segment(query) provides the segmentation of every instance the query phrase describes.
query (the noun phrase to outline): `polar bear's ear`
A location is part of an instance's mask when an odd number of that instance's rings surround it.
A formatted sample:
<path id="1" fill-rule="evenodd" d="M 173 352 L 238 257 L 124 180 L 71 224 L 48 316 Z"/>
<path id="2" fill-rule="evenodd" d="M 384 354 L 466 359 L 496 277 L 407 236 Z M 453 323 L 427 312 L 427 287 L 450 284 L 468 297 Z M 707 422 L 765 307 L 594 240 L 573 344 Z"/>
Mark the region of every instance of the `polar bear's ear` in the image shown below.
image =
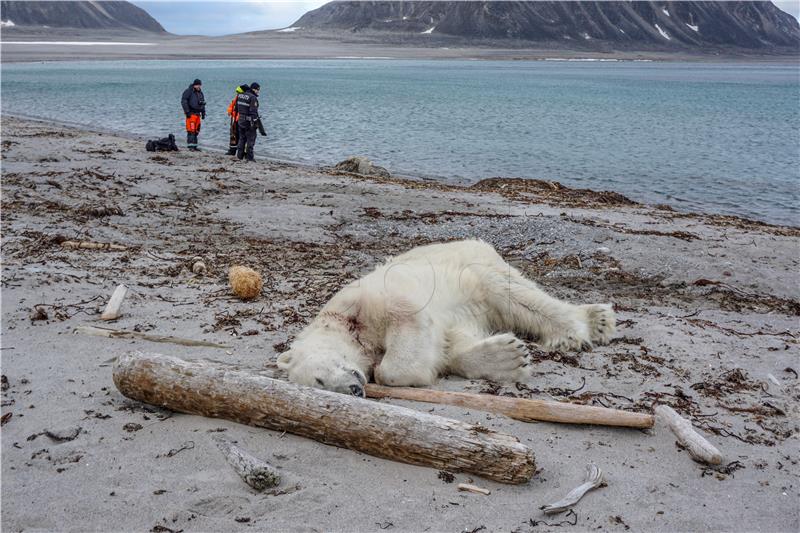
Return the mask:
<path id="1" fill-rule="evenodd" d="M 278 358 L 277 361 L 278 368 L 284 370 L 288 370 L 291 365 L 292 361 L 292 354 L 291 350 L 281 354 Z"/>

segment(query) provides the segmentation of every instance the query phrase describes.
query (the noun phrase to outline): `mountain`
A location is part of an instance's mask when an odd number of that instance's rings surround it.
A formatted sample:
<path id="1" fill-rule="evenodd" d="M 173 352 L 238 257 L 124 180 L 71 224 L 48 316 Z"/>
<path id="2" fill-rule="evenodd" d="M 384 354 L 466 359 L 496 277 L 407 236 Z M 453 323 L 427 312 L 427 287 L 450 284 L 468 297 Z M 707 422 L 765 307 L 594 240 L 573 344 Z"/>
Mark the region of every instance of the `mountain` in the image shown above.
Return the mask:
<path id="1" fill-rule="evenodd" d="M 677 50 L 733 48 L 763 51 L 800 51 L 800 25 L 797 20 L 768 1 L 528 1 L 391 1 L 377 2 L 343 1 L 329 3 L 304 15 L 292 25 L 302 31 L 396 35 L 415 36 L 420 43 L 435 36 L 476 40 L 529 41 L 558 47 Z"/>
<path id="2" fill-rule="evenodd" d="M 144 10 L 126 1 L 1 1 L 0 6 L 0 17 L 4 28 L 45 27 L 51 28 L 110 29 L 142 31 L 165 33 L 164 28 Z"/>

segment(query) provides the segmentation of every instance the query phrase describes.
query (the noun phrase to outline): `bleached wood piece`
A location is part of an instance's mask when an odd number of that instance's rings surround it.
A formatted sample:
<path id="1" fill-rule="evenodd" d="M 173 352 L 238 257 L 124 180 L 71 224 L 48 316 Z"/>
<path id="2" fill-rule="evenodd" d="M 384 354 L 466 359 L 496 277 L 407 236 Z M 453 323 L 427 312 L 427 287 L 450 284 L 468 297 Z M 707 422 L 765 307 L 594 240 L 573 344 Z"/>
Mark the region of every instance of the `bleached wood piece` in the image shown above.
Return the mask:
<path id="1" fill-rule="evenodd" d="M 248 452 L 237 446 L 224 437 L 216 436 L 213 439 L 229 464 L 245 483 L 255 490 L 260 492 L 268 488 L 274 487 L 280 484 L 281 477 L 277 470 L 267 463 L 256 458 Z"/>
<path id="2" fill-rule="evenodd" d="M 329 444 L 392 460 L 456 472 L 466 472 L 504 483 L 526 483 L 536 470 L 533 452 L 514 437 L 482 427 L 405 408 L 303 386 L 270 378 L 253 371 L 239 370 L 227 364 L 205 361 L 188 361 L 157 354 L 134 353 L 119 356 L 113 370 L 114 382 L 121 393 L 130 398 L 185 413 L 221 418 L 269 429 L 288 432 Z"/>
<path id="3" fill-rule="evenodd" d="M 194 347 L 209 347 L 225 349 L 230 348 L 229 346 L 203 341 L 178 337 L 148 334 L 134 331 L 118 330 L 93 326 L 80 326 L 75 329 L 75 333 L 80 333 L 92 336 L 111 338 L 129 338 L 146 340 L 151 342 L 168 343 Z"/>
<path id="4" fill-rule="evenodd" d="M 665 421 L 668 426 L 677 438 L 678 442 L 687 449 L 692 457 L 698 461 L 716 465 L 722 463 L 722 456 L 719 450 L 695 430 L 690 421 L 687 420 L 682 417 L 670 407 L 666 405 L 658 405 L 655 409 L 656 415 Z"/>
<path id="5" fill-rule="evenodd" d="M 460 483 L 457 487 L 459 491 L 463 491 L 475 493 L 485 495 L 489 495 L 491 494 L 490 490 L 476 486 L 472 484 Z"/>
<path id="6" fill-rule="evenodd" d="M 123 302 L 127 294 L 128 289 L 124 284 L 120 284 L 115 289 L 104 311 L 101 315 L 100 319 L 106 321 L 115 320 L 121 316 L 120 310 Z"/>
<path id="7" fill-rule="evenodd" d="M 511 418 L 527 422 L 536 421 L 543 421 L 578 424 L 589 424 L 638 428 L 649 428 L 654 425 L 653 415 L 592 406 L 553 401 L 506 397 L 490 395 L 459 392 L 438 391 L 427 389 L 396 387 L 391 387 L 369 384 L 365 387 L 367 397 L 376 398 L 391 398 L 461 406 L 505 415 Z"/>
<path id="8" fill-rule="evenodd" d="M 545 514 L 555 514 L 566 510 L 577 503 L 588 491 L 598 487 L 603 483 L 603 473 L 594 463 L 587 466 L 586 478 L 583 484 L 580 485 L 571 491 L 563 498 L 555 503 L 543 506 L 542 509 Z"/>
<path id="9" fill-rule="evenodd" d="M 110 243 L 101 243 L 86 241 L 64 241 L 60 243 L 63 248 L 78 249 L 103 250 L 114 251 L 126 251 L 128 247 Z"/>

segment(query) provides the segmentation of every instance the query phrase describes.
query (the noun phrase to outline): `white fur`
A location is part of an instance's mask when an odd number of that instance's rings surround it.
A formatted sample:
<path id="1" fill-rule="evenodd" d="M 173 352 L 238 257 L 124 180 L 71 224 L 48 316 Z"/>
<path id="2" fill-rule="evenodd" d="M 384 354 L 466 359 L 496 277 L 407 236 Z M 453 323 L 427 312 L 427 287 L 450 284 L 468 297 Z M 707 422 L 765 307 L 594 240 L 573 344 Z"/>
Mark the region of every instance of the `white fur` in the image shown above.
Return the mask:
<path id="1" fill-rule="evenodd" d="M 389 260 L 361 279 L 346 286 L 328 302 L 314 321 L 300 333 L 290 349 L 278 358 L 278 366 L 288 371 L 290 381 L 345 393 L 363 394 L 361 387 L 371 375 L 379 383 L 392 386 L 430 386 L 441 375 L 454 374 L 469 378 L 482 378 L 503 381 L 520 381 L 529 376 L 529 367 L 525 365 L 526 347 L 514 334 L 535 340 L 546 350 L 588 349 L 595 343 L 606 343 L 615 330 L 615 317 L 610 304 L 574 305 L 551 297 L 502 259 L 490 245 L 476 239 L 418 247 Z"/>

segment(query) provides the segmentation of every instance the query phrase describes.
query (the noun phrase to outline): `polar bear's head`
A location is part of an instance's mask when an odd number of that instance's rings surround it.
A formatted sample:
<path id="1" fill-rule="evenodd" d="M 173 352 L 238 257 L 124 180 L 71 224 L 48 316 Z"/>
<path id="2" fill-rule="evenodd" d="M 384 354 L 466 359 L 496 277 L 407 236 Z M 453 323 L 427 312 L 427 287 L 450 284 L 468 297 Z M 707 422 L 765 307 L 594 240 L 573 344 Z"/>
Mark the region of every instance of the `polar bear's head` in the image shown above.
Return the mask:
<path id="1" fill-rule="evenodd" d="M 288 372 L 289 380 L 299 384 L 362 397 L 365 395 L 364 387 L 367 383 L 367 379 L 363 371 L 355 364 L 346 357 L 347 353 L 343 347 L 329 346 L 324 346 L 318 343 L 296 343 L 290 350 L 280 355 L 277 361 L 278 367 Z"/>

